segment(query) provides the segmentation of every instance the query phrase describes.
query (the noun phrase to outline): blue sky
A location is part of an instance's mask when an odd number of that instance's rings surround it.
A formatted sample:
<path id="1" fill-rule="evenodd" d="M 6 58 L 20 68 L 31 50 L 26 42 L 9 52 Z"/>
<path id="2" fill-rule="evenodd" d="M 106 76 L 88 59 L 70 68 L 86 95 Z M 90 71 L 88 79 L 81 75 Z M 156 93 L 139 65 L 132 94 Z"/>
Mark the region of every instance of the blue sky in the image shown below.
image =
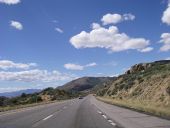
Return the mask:
<path id="1" fill-rule="evenodd" d="M 122 73 L 131 66 L 137 63 L 143 62 L 147 62 L 164 59 L 170 59 L 170 3 L 166 0 L 125 0 L 73 0 L 23 0 L 0 0 L 0 92 L 12 91 L 30 88 L 44 88 L 50 86 L 56 87 L 78 77 L 87 76 L 113 76 Z"/>

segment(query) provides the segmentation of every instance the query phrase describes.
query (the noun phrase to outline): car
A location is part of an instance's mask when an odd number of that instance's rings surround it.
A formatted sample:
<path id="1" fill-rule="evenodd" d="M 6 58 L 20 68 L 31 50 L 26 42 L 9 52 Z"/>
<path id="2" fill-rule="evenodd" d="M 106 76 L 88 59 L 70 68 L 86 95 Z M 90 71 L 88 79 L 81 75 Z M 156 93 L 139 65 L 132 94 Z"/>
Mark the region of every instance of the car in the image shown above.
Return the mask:
<path id="1" fill-rule="evenodd" d="M 79 99 L 83 99 L 82 95 L 81 97 L 80 95 Z"/>

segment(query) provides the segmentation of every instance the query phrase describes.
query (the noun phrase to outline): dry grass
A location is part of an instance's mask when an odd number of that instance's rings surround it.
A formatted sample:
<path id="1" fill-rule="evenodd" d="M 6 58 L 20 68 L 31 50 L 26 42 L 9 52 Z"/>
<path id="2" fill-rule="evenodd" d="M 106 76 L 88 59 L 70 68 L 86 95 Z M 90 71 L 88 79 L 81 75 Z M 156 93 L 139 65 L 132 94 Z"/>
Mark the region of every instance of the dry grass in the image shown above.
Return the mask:
<path id="1" fill-rule="evenodd" d="M 162 117 L 167 118 L 169 119 L 170 117 L 170 107 L 166 106 L 157 106 L 156 104 L 152 103 L 149 101 L 144 101 L 130 100 L 126 100 L 128 99 L 124 100 L 114 99 L 106 97 L 97 97 L 98 100 L 111 104 L 120 106 L 136 110 L 142 112 L 146 112 L 146 113 Z"/>

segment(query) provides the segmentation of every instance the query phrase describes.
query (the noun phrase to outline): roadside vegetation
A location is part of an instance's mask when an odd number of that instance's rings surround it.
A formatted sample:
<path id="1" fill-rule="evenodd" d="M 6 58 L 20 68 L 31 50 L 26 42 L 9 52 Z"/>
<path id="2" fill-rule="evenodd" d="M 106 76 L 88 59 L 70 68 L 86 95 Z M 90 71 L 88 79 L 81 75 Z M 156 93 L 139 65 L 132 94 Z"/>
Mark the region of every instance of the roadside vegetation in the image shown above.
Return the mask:
<path id="1" fill-rule="evenodd" d="M 128 108 L 136 111 L 143 112 L 145 113 L 154 115 L 170 119 L 170 107 L 167 106 L 161 107 L 156 104 L 152 103 L 149 102 L 151 101 L 145 102 L 147 101 L 130 100 L 124 100 L 126 99 L 122 100 L 118 99 L 113 99 L 109 97 L 97 97 L 97 99 L 106 103 L 122 107 Z"/>
<path id="2" fill-rule="evenodd" d="M 24 107 L 28 107 L 38 105 L 49 103 L 56 102 L 54 101 L 59 101 L 73 98 L 78 97 L 79 93 L 75 92 L 71 92 L 57 89 L 51 88 L 47 88 L 42 91 L 38 93 L 28 94 L 23 93 L 21 96 L 13 97 L 10 98 L 1 96 L 0 99 L 0 112 L 3 111 L 14 109 L 22 108 Z"/>
<path id="3" fill-rule="evenodd" d="M 170 61 L 166 60 L 162 61 L 159 61 L 151 63 L 144 63 L 135 65 L 130 68 L 125 74 L 121 75 L 114 80 L 110 85 L 108 85 L 104 88 L 98 90 L 97 92 L 97 96 L 99 96 L 99 99 L 108 103 L 114 104 L 130 108 L 160 116 L 165 117 L 170 117 Z"/>

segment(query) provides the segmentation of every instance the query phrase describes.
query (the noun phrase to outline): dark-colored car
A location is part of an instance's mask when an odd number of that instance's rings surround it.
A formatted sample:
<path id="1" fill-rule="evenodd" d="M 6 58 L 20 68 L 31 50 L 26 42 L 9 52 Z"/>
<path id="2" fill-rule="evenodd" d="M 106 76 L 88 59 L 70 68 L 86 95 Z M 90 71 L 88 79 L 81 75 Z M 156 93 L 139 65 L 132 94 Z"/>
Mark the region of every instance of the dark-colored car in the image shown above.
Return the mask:
<path id="1" fill-rule="evenodd" d="M 82 95 L 81 97 L 80 95 L 79 99 L 83 99 Z"/>

